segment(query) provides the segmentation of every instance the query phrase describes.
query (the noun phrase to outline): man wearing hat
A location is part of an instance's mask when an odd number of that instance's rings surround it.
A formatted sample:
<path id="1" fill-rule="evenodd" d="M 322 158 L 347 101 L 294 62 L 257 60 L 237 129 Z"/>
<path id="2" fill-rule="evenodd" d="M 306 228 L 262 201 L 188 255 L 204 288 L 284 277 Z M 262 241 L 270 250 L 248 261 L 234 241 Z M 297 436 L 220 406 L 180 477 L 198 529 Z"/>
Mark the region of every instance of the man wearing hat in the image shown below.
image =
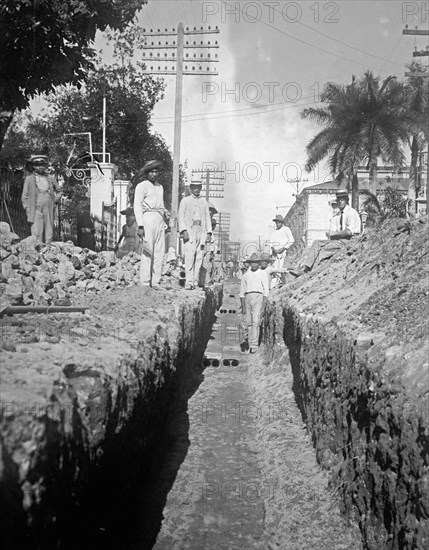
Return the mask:
<path id="1" fill-rule="evenodd" d="M 282 269 L 283 267 L 286 256 L 287 249 L 291 247 L 294 243 L 294 239 L 291 231 L 289 227 L 285 225 L 285 219 L 278 213 L 273 220 L 276 227 L 270 237 L 270 247 L 272 252 L 273 264 L 272 269 Z M 274 284 L 280 282 L 277 278 Z"/>
<path id="2" fill-rule="evenodd" d="M 134 213 L 138 227 L 137 236 L 145 241 L 145 248 L 149 253 L 142 254 L 140 265 L 140 284 L 146 287 L 150 286 L 155 290 L 161 290 L 160 283 L 162 267 L 165 250 L 165 231 L 166 225 L 164 220 L 165 210 L 163 197 L 164 191 L 162 186 L 157 180 L 159 170 L 162 166 L 161 161 L 152 160 L 147 162 L 134 178 L 138 182 L 134 194 Z"/>
<path id="3" fill-rule="evenodd" d="M 138 228 L 133 208 L 129 207 L 124 210 L 120 211 L 121 214 L 126 216 L 126 224 L 122 228 L 122 233 L 115 248 L 118 258 L 122 258 L 131 252 L 137 252 L 139 248 L 139 243 Z"/>
<path id="4" fill-rule="evenodd" d="M 205 243 L 210 242 L 212 231 L 211 218 L 207 201 L 201 196 L 202 182 L 195 181 L 190 184 L 191 195 L 183 198 L 179 206 L 178 219 L 179 233 L 183 239 L 184 247 L 186 279 L 185 290 L 191 290 L 198 286 L 199 279 L 199 275 L 203 260 Z"/>
<path id="5" fill-rule="evenodd" d="M 21 200 L 27 215 L 27 219 L 31 224 L 31 235 L 36 236 L 38 241 L 48 243 L 52 242 L 54 221 L 54 206 L 56 198 L 57 188 L 55 177 L 48 173 L 49 162 L 47 157 L 43 155 L 34 155 L 30 159 L 27 165 L 32 172 L 25 178 Z"/>
<path id="6" fill-rule="evenodd" d="M 336 215 L 332 218 L 331 225 L 331 229 L 326 232 L 327 240 L 317 240 L 313 242 L 309 250 L 302 269 L 294 270 L 290 270 L 291 275 L 298 277 L 308 272 L 313 268 L 318 266 L 321 261 L 331 258 L 337 251 L 345 247 L 350 239 L 360 234 L 361 230 L 361 222 L 359 214 L 356 210 L 349 206 L 349 199 L 347 190 L 341 189 L 336 192 L 336 202 L 339 209 Z"/>
<path id="7" fill-rule="evenodd" d="M 259 333 L 262 314 L 269 291 L 266 275 L 259 269 L 260 261 L 258 254 L 254 253 L 244 262 L 249 264 L 250 268 L 243 276 L 241 280 L 240 295 L 242 312 L 246 317 L 246 322 L 248 333 L 249 349 L 250 353 L 255 353 L 259 343 Z"/>

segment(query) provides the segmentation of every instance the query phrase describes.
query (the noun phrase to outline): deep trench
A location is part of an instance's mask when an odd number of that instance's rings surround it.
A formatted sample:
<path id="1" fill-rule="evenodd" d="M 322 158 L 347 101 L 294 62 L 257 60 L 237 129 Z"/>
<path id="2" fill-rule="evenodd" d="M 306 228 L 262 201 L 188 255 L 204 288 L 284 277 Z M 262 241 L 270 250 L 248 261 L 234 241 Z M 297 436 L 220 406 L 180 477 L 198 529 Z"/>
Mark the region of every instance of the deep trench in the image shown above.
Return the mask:
<path id="1" fill-rule="evenodd" d="M 44 516 L 33 516 L 35 528 L 30 530 L 32 540 L 29 545 L 28 531 L 12 532 L 12 538 L 4 540 L 7 550 L 58 548 L 64 550 L 103 548 L 107 550 L 152 550 L 161 531 L 169 494 L 190 449 L 190 418 L 188 414 L 189 400 L 198 393 L 205 378 L 205 369 L 224 366 L 203 361 L 211 337 L 210 330 L 222 315 L 235 312 L 224 305 L 218 307 L 217 316 L 203 317 L 205 329 L 191 346 L 178 352 L 176 367 L 165 380 L 161 391 L 155 395 L 141 395 L 131 417 L 123 430 L 116 434 L 114 422 L 107 430 L 102 459 L 89 466 L 88 485 L 82 489 L 81 498 L 70 508 L 58 509 L 58 519 L 51 530 L 44 530 Z M 295 311 L 282 306 L 280 312 L 273 303 L 267 310 L 263 326 L 262 341 L 265 357 L 277 365 L 275 369 L 291 370 L 290 386 L 298 412 L 294 419 L 295 429 L 305 425 L 315 448 L 310 451 L 329 471 L 332 452 L 332 438 L 339 438 L 340 443 L 336 450 L 341 466 L 336 472 L 341 511 L 350 518 L 361 504 L 353 495 L 359 482 L 362 493 L 366 490 L 361 481 L 367 479 L 367 471 L 358 472 L 354 446 L 362 434 L 369 435 L 369 411 L 372 404 L 356 393 L 357 383 L 352 379 L 354 391 L 350 391 L 350 379 L 341 380 L 335 370 L 338 365 L 326 361 L 326 357 L 333 357 L 339 348 L 338 364 L 354 366 L 353 376 L 362 378 L 367 383 L 367 373 L 364 367 L 357 369 L 352 348 L 349 344 L 336 341 L 329 332 L 311 322 L 302 321 Z M 366 508 L 367 522 L 359 525 L 364 549 L 369 550 L 396 550 L 400 548 L 424 548 L 416 538 L 406 543 L 399 510 L 394 514 L 391 502 L 384 502 L 384 493 L 374 493 Z M 356 406 L 341 417 L 332 390 L 333 401 L 324 401 L 323 391 L 333 381 L 356 401 Z M 80 441 L 73 441 L 68 455 L 79 452 Z M 376 447 L 371 466 L 384 458 Z M 150 386 L 155 373 L 147 371 L 144 382 Z M 59 486 L 56 491 L 74 491 L 69 486 Z M 241 341 L 236 343 L 237 353 L 245 349 Z M 360 548 L 358 535 L 355 545 L 346 548 Z M 150 403 L 156 403 L 156 411 L 150 411 Z M 289 509 L 282 509 L 280 514 L 288 516 Z M 381 434 L 380 428 L 376 427 L 374 434 Z M 238 368 L 230 361 L 229 368 Z M 321 353 L 324 363 L 316 356 Z"/>

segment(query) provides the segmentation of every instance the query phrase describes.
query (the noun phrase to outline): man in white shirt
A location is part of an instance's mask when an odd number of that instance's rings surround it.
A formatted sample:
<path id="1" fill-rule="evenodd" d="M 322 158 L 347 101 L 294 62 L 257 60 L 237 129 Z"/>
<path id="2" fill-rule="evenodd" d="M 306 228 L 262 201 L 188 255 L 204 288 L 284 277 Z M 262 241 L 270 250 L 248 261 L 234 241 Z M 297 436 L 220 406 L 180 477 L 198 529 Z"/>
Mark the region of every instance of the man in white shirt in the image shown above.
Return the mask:
<path id="1" fill-rule="evenodd" d="M 250 269 L 244 274 L 241 280 L 240 295 L 242 312 L 246 317 L 246 322 L 248 333 L 249 349 L 250 353 L 255 353 L 259 344 L 259 334 L 261 318 L 262 314 L 269 291 L 266 275 L 259 268 L 260 260 L 255 252 L 246 262 L 250 265 Z"/>
<path id="2" fill-rule="evenodd" d="M 360 234 L 361 230 L 361 222 L 359 214 L 356 210 L 349 206 L 349 198 L 346 190 L 338 190 L 336 194 L 339 211 L 332 219 L 333 228 L 326 232 L 327 240 L 317 240 L 313 242 L 309 250 L 301 270 L 290 270 L 291 275 L 298 277 L 308 272 L 313 268 L 318 266 L 321 261 L 331 258 L 337 251 L 345 247 L 350 239 Z"/>
<path id="3" fill-rule="evenodd" d="M 165 210 L 163 196 L 164 191 L 162 185 L 156 181 L 160 169 L 162 165 L 161 161 L 151 160 L 146 163 L 138 177 L 148 177 L 136 185 L 134 196 L 134 211 L 138 228 L 138 236 L 145 241 L 144 251 L 141 256 L 140 269 L 140 284 L 145 287 L 151 286 L 155 290 L 161 290 L 160 282 L 162 271 L 162 267 L 165 250 L 165 231 L 166 225 L 164 219 Z"/>
<path id="4" fill-rule="evenodd" d="M 179 206 L 178 219 L 179 231 L 184 243 L 184 248 L 186 279 L 185 290 L 191 290 L 198 286 L 199 274 L 203 260 L 205 243 L 210 241 L 212 233 L 210 213 L 207 201 L 201 195 L 202 182 L 191 182 L 190 187 L 191 195 L 183 198 Z"/>
<path id="5" fill-rule="evenodd" d="M 289 227 L 285 225 L 285 221 L 282 216 L 278 214 L 273 220 L 276 226 L 270 237 L 270 245 L 273 262 L 272 269 L 282 269 L 285 261 L 287 251 L 294 243 L 294 237 Z M 281 276 L 277 275 L 273 282 L 273 287 L 282 282 Z"/>

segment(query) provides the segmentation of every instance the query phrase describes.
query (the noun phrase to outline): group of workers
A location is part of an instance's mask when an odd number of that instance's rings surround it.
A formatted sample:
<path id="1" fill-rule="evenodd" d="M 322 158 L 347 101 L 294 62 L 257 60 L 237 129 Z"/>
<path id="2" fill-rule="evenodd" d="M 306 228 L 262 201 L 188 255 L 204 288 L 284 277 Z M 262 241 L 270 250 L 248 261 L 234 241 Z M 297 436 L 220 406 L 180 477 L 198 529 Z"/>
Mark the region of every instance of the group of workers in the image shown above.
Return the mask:
<path id="1" fill-rule="evenodd" d="M 161 290 L 160 283 L 165 252 L 165 234 L 169 226 L 170 214 L 164 204 L 162 185 L 158 181 L 158 175 L 162 165 L 161 161 L 153 160 L 147 162 L 135 177 L 137 184 L 134 190 L 133 206 L 120 212 L 126 215 L 126 223 L 123 227 L 121 236 L 116 247 L 119 257 L 122 257 L 131 251 L 135 251 L 141 254 L 140 270 L 140 282 L 143 287 L 150 287 L 155 290 Z M 216 279 L 216 270 L 219 264 L 218 251 L 210 245 L 216 222 L 213 218 L 216 209 L 201 196 L 202 182 L 191 182 L 190 187 L 190 194 L 182 199 L 178 213 L 178 228 L 183 244 L 186 281 L 184 290 L 192 290 L 199 286 L 204 286 L 207 277 L 209 281 Z"/>
<path id="2" fill-rule="evenodd" d="M 256 353 L 259 343 L 259 335 L 262 315 L 267 297 L 271 289 L 278 281 L 278 273 L 288 273 L 294 277 L 299 277 L 316 267 L 323 261 L 329 259 L 337 252 L 346 247 L 349 241 L 361 233 L 361 220 L 358 212 L 350 206 L 348 192 L 340 188 L 336 193 L 335 212 L 331 220 L 329 229 L 326 233 L 327 239 L 314 241 L 303 257 L 302 265 L 295 268 L 288 269 L 284 267 L 286 252 L 294 242 L 291 230 L 285 225 L 285 220 L 278 214 L 274 219 L 276 229 L 270 238 L 271 254 L 253 255 L 245 262 L 250 266 L 242 277 L 240 293 L 242 312 L 246 317 L 246 322 L 248 334 L 249 352 Z"/>

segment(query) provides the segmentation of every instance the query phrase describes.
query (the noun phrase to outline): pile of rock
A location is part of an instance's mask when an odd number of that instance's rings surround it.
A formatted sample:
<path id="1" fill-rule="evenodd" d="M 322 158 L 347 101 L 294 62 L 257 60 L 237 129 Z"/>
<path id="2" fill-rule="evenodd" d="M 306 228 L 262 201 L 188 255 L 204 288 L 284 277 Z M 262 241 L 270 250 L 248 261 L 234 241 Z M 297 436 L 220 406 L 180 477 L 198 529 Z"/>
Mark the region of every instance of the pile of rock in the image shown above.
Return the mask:
<path id="1" fill-rule="evenodd" d="M 0 286 L 1 309 L 11 305 L 70 305 L 73 293 L 92 291 L 96 293 L 120 286 L 133 285 L 139 283 L 139 255 L 132 253 L 118 261 L 115 253 L 110 251 L 96 252 L 78 247 L 71 242 L 55 242 L 48 245 L 37 243 L 36 238 L 32 236 L 20 241 L 19 236 L 11 232 L 9 224 L 0 221 L 0 255 L 1 263 Z"/>

